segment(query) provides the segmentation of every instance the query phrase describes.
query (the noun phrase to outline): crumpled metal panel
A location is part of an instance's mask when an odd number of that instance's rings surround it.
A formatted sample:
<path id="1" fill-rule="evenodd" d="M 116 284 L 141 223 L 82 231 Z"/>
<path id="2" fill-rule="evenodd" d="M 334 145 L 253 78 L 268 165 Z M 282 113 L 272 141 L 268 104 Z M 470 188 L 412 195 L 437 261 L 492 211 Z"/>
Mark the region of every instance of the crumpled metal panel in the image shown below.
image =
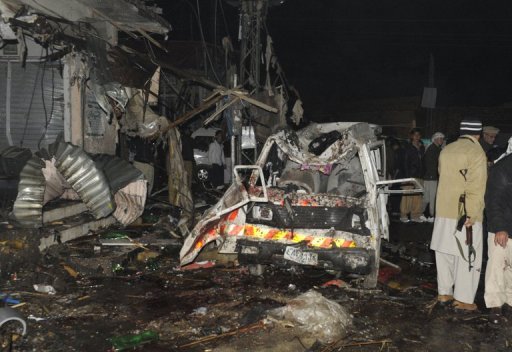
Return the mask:
<path id="1" fill-rule="evenodd" d="M 80 148 L 67 143 L 60 143 L 56 153 L 56 167 L 70 185 L 76 191 L 91 213 L 97 219 L 107 216 L 113 212 L 115 206 L 108 182 L 103 172 L 99 170 L 92 159 Z"/>
<path id="2" fill-rule="evenodd" d="M 94 157 L 94 161 L 98 169 L 103 171 L 109 183 L 111 191 L 115 193 L 129 184 L 137 180 L 144 180 L 145 178 L 142 172 L 127 161 L 117 157 L 105 154 L 101 154 Z"/>
<path id="3" fill-rule="evenodd" d="M 78 194 L 73 190 L 69 184 L 60 173 L 57 169 L 55 165 L 55 157 L 50 160 L 44 160 L 45 166 L 42 170 L 44 176 L 46 181 L 46 186 L 44 196 L 43 205 L 47 204 L 48 202 L 52 200 L 60 197 L 64 199 L 75 200 L 79 200 L 80 198 Z"/>
<path id="4" fill-rule="evenodd" d="M 357 152 L 357 146 L 372 141 L 376 140 L 375 132 L 376 128 L 366 123 L 356 122 L 337 122 L 321 124 L 312 123 L 306 127 L 296 132 L 292 132 L 285 130 L 269 137 L 266 145 L 271 146 L 270 141 L 273 140 L 278 146 L 288 157 L 288 158 L 301 165 L 322 165 L 338 163 L 344 163 L 350 161 Z M 308 146 L 314 139 L 332 131 L 339 131 L 342 137 L 334 142 L 329 146 L 319 155 L 314 155 L 308 151 Z M 269 151 L 269 148 L 264 147 L 261 154 Z"/>
<path id="5" fill-rule="evenodd" d="M 147 194 L 147 182 L 142 172 L 127 161 L 117 157 L 104 154 L 94 157 L 95 165 L 103 171 L 109 183 L 110 189 L 114 194 L 114 198 L 116 205 L 116 209 L 112 215 L 123 225 L 127 225 L 133 222 L 143 213 Z"/>
<path id="6" fill-rule="evenodd" d="M 143 214 L 147 193 L 147 180 L 137 180 L 132 182 L 115 193 L 114 197 L 116 204 L 116 209 L 112 215 L 123 225 L 127 225 L 135 221 L 135 220 Z"/>
<path id="7" fill-rule="evenodd" d="M 21 227 L 31 227 L 36 228 L 42 226 L 42 214 L 43 200 L 45 191 L 46 183 L 42 170 L 45 165 L 43 161 L 35 155 L 27 162 L 20 174 L 20 181 L 18 187 L 18 194 L 14 205 L 12 215 Z"/>

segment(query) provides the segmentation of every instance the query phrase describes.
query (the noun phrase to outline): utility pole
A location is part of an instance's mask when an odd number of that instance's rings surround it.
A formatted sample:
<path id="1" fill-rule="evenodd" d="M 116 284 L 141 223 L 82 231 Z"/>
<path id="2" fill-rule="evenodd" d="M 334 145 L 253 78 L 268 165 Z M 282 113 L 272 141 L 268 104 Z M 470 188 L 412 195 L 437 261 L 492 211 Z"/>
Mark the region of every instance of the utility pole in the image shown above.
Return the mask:
<path id="1" fill-rule="evenodd" d="M 240 51 L 239 82 L 241 86 L 250 89 L 251 93 L 259 91 L 261 87 L 261 80 L 260 73 L 262 62 L 262 51 L 261 34 L 266 18 L 268 7 L 268 0 L 240 0 L 240 18 L 238 38 L 240 42 Z"/>
<path id="2" fill-rule="evenodd" d="M 238 0 L 237 5 L 239 8 L 239 21 L 238 40 L 240 44 L 240 56 L 237 79 L 235 79 L 236 85 L 248 90 L 251 95 L 260 92 L 262 89 L 261 71 L 263 63 L 262 56 L 262 33 L 264 32 L 266 19 L 269 7 L 282 4 L 285 1 L 279 0 Z M 243 156 L 251 163 L 255 163 L 257 155 L 257 148 L 255 147 L 253 151 L 248 153 L 244 153 L 241 147 L 242 141 L 242 127 L 243 123 L 242 112 L 243 107 L 242 102 L 234 105 L 232 110 L 233 128 L 233 134 L 231 138 L 231 148 L 232 166 L 243 163 Z M 235 5 L 235 1 L 231 0 L 227 0 L 231 5 Z"/>

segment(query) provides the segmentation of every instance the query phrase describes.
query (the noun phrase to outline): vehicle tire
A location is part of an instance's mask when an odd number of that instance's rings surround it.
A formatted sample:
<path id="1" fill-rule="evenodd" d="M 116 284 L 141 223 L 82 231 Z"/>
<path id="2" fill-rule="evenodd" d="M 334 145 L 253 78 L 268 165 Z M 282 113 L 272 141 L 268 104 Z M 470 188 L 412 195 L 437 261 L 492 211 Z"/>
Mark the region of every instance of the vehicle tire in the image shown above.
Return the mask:
<path id="1" fill-rule="evenodd" d="M 210 171 L 208 167 L 204 165 L 198 165 L 195 172 L 196 178 L 199 183 L 204 183 L 209 181 L 210 177 Z"/>

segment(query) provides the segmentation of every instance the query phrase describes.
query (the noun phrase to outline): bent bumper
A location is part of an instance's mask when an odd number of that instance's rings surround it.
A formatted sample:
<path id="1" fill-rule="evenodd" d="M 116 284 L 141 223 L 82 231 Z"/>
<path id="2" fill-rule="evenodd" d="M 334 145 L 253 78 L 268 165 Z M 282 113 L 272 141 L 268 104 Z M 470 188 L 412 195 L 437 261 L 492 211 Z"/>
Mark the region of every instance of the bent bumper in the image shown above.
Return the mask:
<path id="1" fill-rule="evenodd" d="M 298 263 L 284 258 L 286 247 L 291 246 L 299 248 L 305 252 L 312 252 L 318 254 L 318 263 L 315 267 L 331 270 L 334 270 L 363 275 L 366 275 L 370 273 L 375 264 L 375 251 L 362 248 L 313 248 L 304 246 L 300 244 L 294 245 L 272 242 L 239 239 L 236 246 L 236 250 L 240 264 L 274 264 L 280 266 L 302 265 Z"/>

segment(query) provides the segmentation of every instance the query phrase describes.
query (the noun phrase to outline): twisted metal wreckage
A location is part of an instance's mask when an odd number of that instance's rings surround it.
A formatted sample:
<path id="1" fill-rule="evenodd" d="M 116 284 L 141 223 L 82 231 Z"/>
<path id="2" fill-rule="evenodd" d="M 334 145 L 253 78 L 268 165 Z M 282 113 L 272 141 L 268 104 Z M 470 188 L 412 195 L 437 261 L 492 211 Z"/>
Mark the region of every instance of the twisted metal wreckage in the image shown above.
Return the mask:
<path id="1" fill-rule="evenodd" d="M 421 185 L 414 179 L 385 180 L 386 172 L 384 142 L 377 138 L 378 127 L 363 123 L 345 123 L 312 124 L 297 132 L 282 131 L 268 138 L 255 165 L 235 167 L 236 179 L 217 204 L 210 209 L 186 238 L 180 253 L 181 265 L 185 266 L 195 261 L 203 250 L 214 250 L 221 254 L 235 255 L 239 263 L 253 265 L 253 270 L 258 273 L 268 264 L 284 266 L 296 265 L 315 266 L 329 270 L 346 272 L 363 276 L 366 287 L 376 286 L 379 265 L 381 240 L 389 237 L 389 220 L 386 207 L 388 193 L 414 193 L 422 191 Z M 415 189 L 396 191 L 387 188 L 394 183 L 413 183 Z"/>
<path id="2" fill-rule="evenodd" d="M 278 108 L 263 102 L 239 88 L 229 89 L 208 79 L 174 67 L 153 54 L 153 49 L 166 52 L 165 47 L 150 34 L 167 35 L 171 26 L 158 15 L 159 8 L 145 6 L 143 1 L 133 0 L 96 2 L 89 0 L 47 0 L 38 2 L 27 0 L 0 0 L 0 35 L 2 45 L 14 42 L 19 46 L 19 60 L 23 66 L 26 60 L 29 40 L 42 48 L 39 62 L 60 61 L 64 88 L 64 118 L 63 140 L 40 150 L 30 159 L 21 172 L 17 195 L 12 215 L 22 227 L 42 227 L 51 217 L 46 218 L 42 207 L 55 198 L 82 200 L 83 205 L 76 208 L 76 212 L 88 210 L 98 222 L 82 232 L 111 224 L 117 221 L 126 226 L 140 216 L 144 208 L 148 184 L 143 173 L 126 161 L 108 154 L 114 154 L 118 131 L 128 136 L 136 136 L 151 140 L 159 139 L 167 142 L 169 150 L 169 199 L 172 204 L 182 208 L 186 223 L 190 222 L 193 207 L 190 191 L 184 172 L 179 133 L 176 127 L 204 112 L 215 107 L 215 111 L 204 123 L 210 123 L 219 118 L 223 112 L 243 102 L 259 110 L 274 113 L 285 111 L 286 102 L 281 100 Z M 147 103 L 158 96 L 158 85 L 154 77 L 164 70 L 179 78 L 214 92 L 196 107 L 171 121 L 166 117 L 154 113 Z M 97 115 L 106 132 L 99 138 L 87 137 L 83 130 L 92 126 Z M 125 40 L 121 45 L 120 32 L 127 35 L 129 40 L 141 41 L 152 50 L 144 53 L 138 51 Z M 86 97 L 92 96 L 97 107 L 91 107 Z M 63 242 L 79 235 L 61 238 Z M 52 122 L 47 120 L 44 133 Z M 294 117 L 300 109 L 294 106 Z M 47 241 L 42 247 L 47 247 L 53 241 Z M 55 119 L 51 110 L 49 119 Z M 5 132 L 10 138 L 8 125 Z"/>

